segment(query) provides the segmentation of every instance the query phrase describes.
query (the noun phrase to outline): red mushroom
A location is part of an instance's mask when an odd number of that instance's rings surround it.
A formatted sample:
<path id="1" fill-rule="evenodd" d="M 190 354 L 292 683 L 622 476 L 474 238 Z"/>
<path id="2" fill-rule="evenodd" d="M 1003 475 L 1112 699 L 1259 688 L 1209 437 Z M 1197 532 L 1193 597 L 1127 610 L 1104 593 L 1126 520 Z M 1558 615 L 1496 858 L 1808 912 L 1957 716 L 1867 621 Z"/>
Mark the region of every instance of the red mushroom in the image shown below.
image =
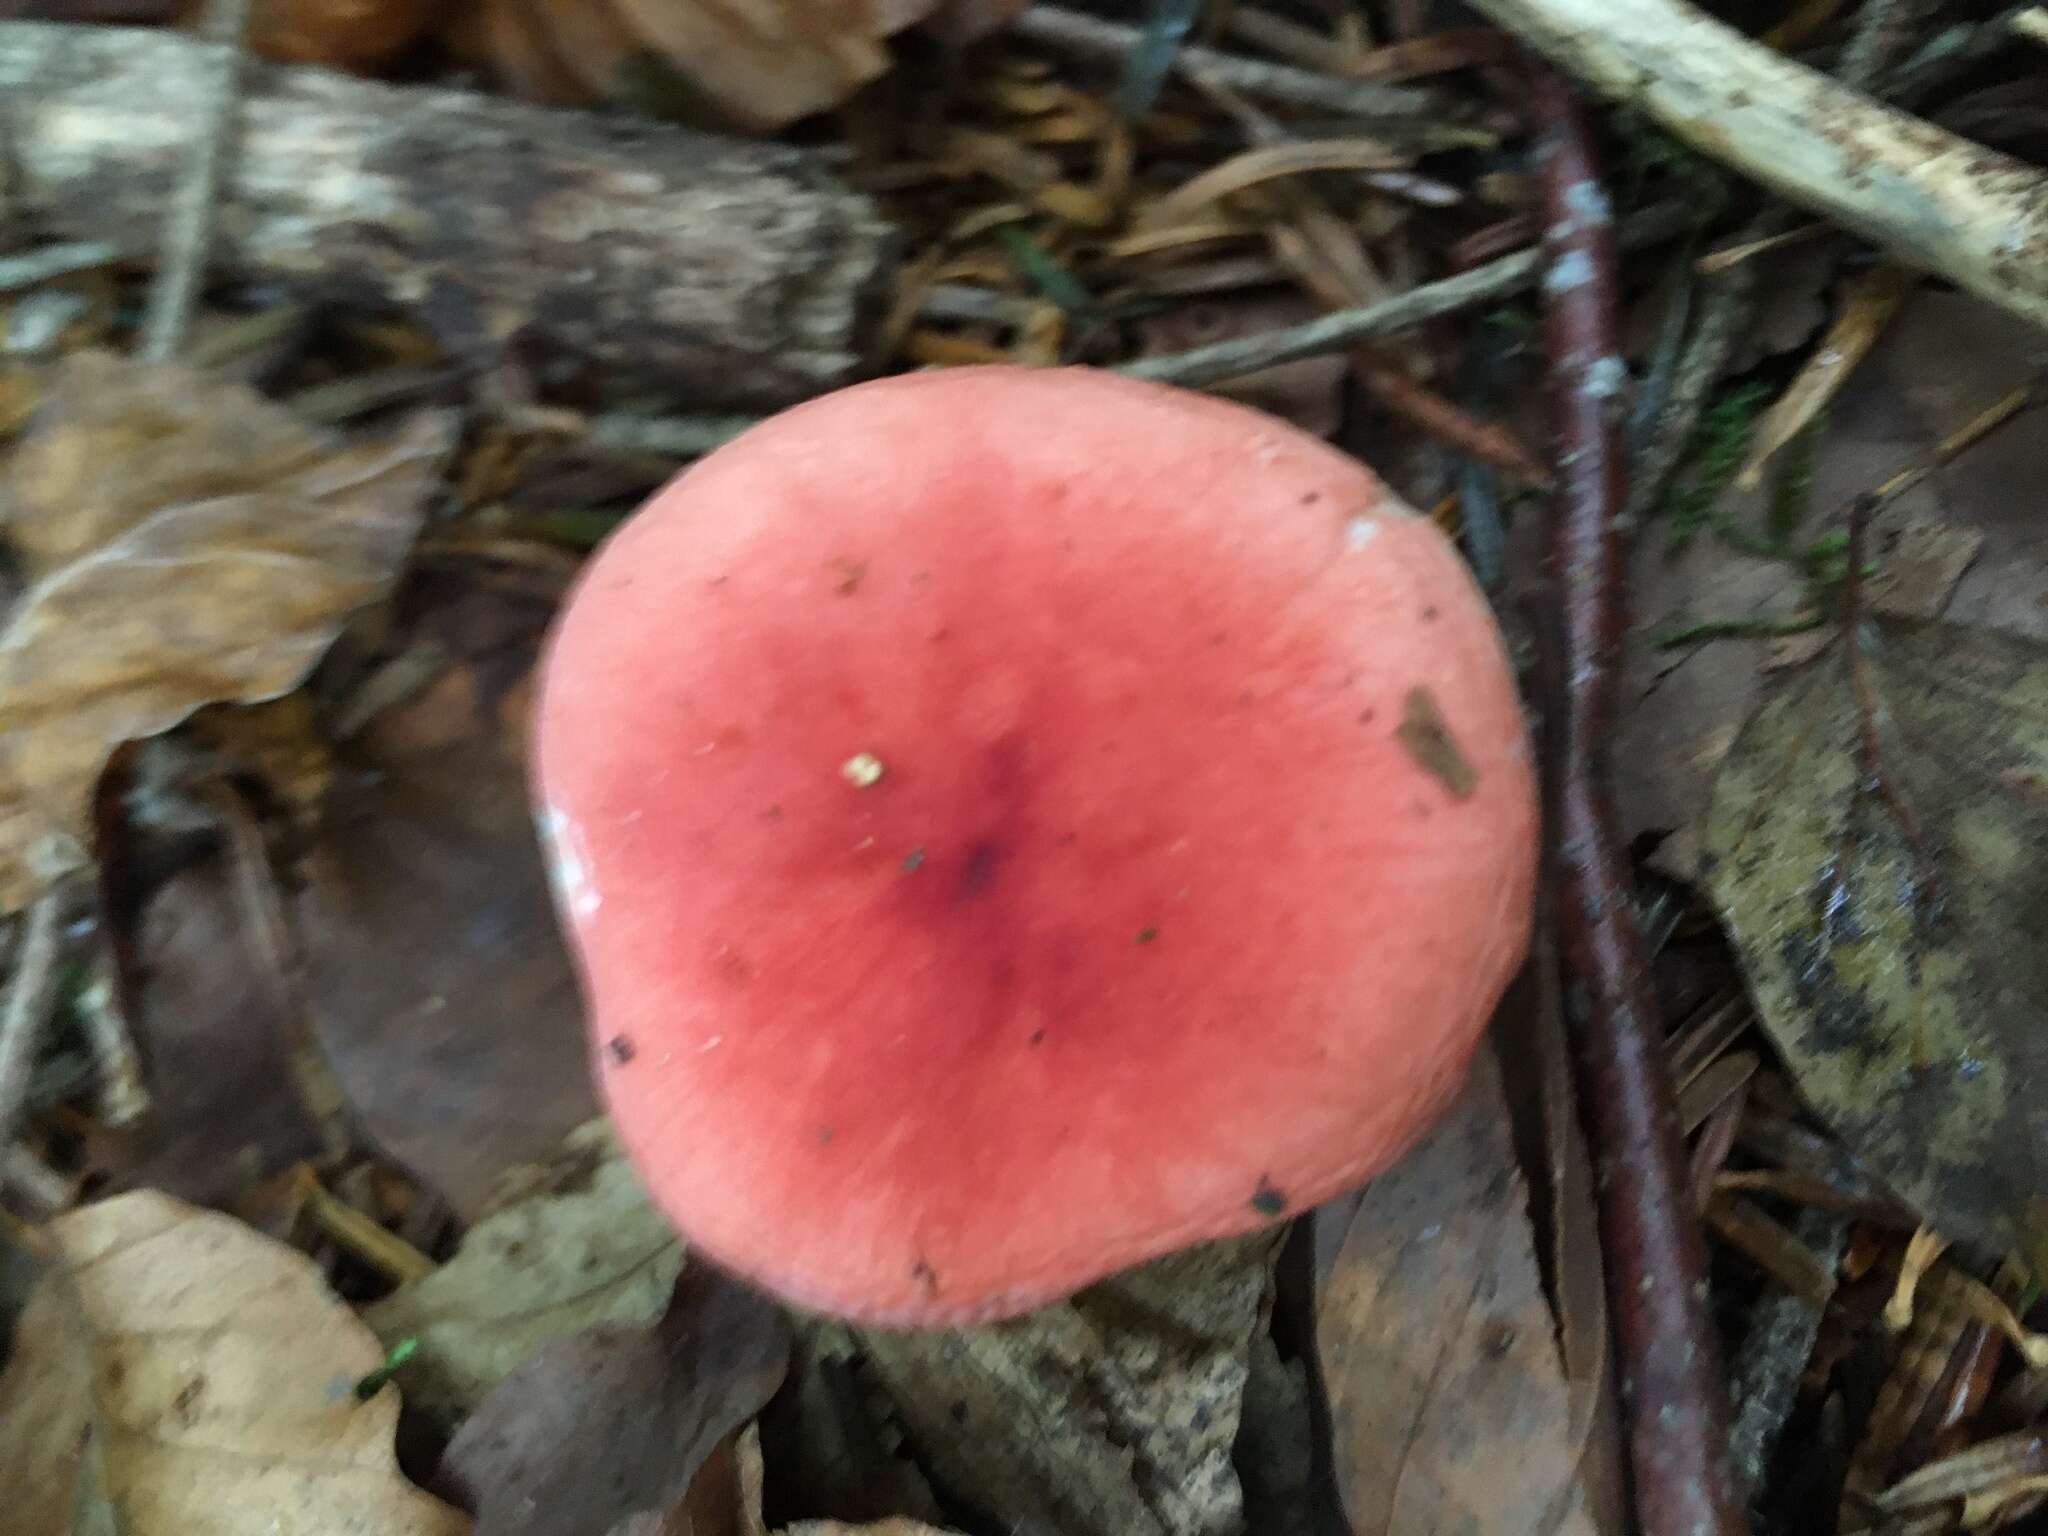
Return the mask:
<path id="1" fill-rule="evenodd" d="M 589 992 L 595 1060 L 612 1113 L 652 1196 L 704 1255 L 803 1305 L 878 1324 L 950 1324 L 1012 1315 L 1173 1248 L 1270 1223 L 1388 1165 L 1447 1101 L 1528 938 L 1536 844 L 1532 766 L 1512 678 L 1490 610 L 1449 543 L 1353 460 L 1274 419 L 1210 398 L 1085 370 L 973 368 L 870 382 L 783 413 L 706 458 L 664 490 L 597 555 L 554 633 L 539 706 L 537 788 L 562 906 Z"/>

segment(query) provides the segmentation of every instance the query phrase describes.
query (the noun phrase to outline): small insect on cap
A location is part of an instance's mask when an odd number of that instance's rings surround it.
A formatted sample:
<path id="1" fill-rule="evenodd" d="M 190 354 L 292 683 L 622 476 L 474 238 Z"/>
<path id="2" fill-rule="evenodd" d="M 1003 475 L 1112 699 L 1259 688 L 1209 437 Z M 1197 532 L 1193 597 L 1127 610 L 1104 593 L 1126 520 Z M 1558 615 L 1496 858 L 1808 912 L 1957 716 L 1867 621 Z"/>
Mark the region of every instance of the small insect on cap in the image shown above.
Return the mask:
<path id="1" fill-rule="evenodd" d="M 587 987 L 596 1066 L 619 1131 L 653 1197 L 700 1252 L 800 1304 L 872 1323 L 933 1326 L 1014 1315 L 1153 1255 L 1271 1222 L 1348 1187 L 1394 1160 L 1448 1100 L 1529 936 L 1537 842 L 1532 764 L 1513 682 L 1490 610 L 1449 542 L 1352 459 L 1270 417 L 1218 400 L 1091 371 L 992 367 L 927 373 L 860 385 L 788 411 L 716 451 L 662 491 L 595 556 L 553 635 L 538 714 L 536 791 L 566 921 Z"/>

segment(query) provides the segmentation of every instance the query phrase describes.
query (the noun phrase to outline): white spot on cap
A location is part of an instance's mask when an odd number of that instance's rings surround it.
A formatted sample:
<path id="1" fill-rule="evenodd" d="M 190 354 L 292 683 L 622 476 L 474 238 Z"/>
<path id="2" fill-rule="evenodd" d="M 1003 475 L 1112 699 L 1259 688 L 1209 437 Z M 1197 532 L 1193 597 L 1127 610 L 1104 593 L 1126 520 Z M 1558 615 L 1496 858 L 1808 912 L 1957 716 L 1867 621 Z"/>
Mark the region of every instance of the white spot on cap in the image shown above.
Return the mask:
<path id="1" fill-rule="evenodd" d="M 1357 550 L 1363 548 L 1375 538 L 1380 530 L 1379 521 L 1375 518 L 1364 516 L 1354 516 L 1347 520 L 1344 535 L 1345 545 L 1348 550 Z"/>
<path id="2" fill-rule="evenodd" d="M 840 770 L 842 777 L 850 784 L 858 788 L 872 787 L 882 779 L 886 770 L 882 761 L 872 753 L 860 752 L 845 761 Z"/>
<path id="3" fill-rule="evenodd" d="M 577 828 L 571 820 L 551 806 L 540 813 L 538 824 L 546 852 L 549 877 L 559 905 L 575 918 L 587 918 L 601 907 L 601 896 L 594 883 Z"/>

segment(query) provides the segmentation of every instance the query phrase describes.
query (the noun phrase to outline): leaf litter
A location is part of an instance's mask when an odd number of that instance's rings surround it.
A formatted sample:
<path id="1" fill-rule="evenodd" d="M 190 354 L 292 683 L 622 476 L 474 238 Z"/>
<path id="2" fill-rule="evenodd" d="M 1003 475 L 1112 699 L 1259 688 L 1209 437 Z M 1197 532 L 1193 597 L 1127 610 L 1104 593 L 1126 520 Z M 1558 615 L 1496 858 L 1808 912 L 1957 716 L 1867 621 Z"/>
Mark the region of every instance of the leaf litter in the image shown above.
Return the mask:
<path id="1" fill-rule="evenodd" d="M 646 1196 L 606 1121 L 598 1120 L 574 1130 L 548 1162 L 507 1172 L 499 1202 L 469 1229 L 459 1250 L 439 1270 L 366 1307 L 363 1318 L 389 1349 L 411 1340 L 413 1351 L 395 1373 L 409 1403 L 448 1433 L 461 1423 L 544 1341 L 592 1328 L 645 1325 L 659 1316 L 684 1261 L 683 1246 Z"/>
<path id="2" fill-rule="evenodd" d="M 754 1417 L 781 1384 L 788 1360 L 788 1325 L 779 1307 L 752 1289 L 702 1265 L 684 1268 L 660 1317 L 645 1329 L 596 1328 L 544 1344 L 521 1362 L 469 1416 L 442 1456 L 434 1481 L 452 1500 L 476 1512 L 478 1536 L 599 1536 L 638 1511 L 664 1511 L 685 1498 L 701 1465 L 722 1440 Z"/>
<path id="3" fill-rule="evenodd" d="M 1113 1277 L 1067 1300 L 1008 1323 L 926 1332 L 856 1331 L 855 1348 L 932 1479 L 964 1504 L 1004 1528 L 1040 1522 L 1071 1536 L 1221 1536 L 1239 1528 L 1245 1516 L 1232 1457 L 1252 1338 L 1271 1306 L 1271 1270 L 1278 1238 L 1269 1231 L 1183 1251 Z"/>
<path id="4" fill-rule="evenodd" d="M 1634 614 L 1624 654 L 1614 755 L 1627 766 L 1613 786 L 1623 835 L 1653 841 L 1653 865 L 1683 879 L 1696 876 L 1700 833 L 1716 768 L 1767 685 L 1771 669 L 1825 642 L 1825 610 L 1814 607 L 1806 573 L 1796 561 L 1759 549 L 1771 515 L 1766 494 L 1720 500 L 1715 517 L 1753 537 L 1734 543 L 1709 529 L 1674 553 L 1659 523 L 1638 540 L 1631 567 Z M 1941 439 L 2034 378 L 2038 361 L 2031 341 L 1982 304 L 1953 295 L 1922 293 L 1905 306 L 1830 406 L 1812 450 L 1813 472 L 1797 534 L 1803 544 L 1838 529 L 1841 509 L 1899 472 L 1935 462 Z M 1873 599 L 1911 570 L 1906 615 L 2048 637 L 2048 546 L 2028 497 L 2048 438 L 2048 411 L 2026 412 L 1890 499 L 1872 523 Z M 1670 647 L 1668 636 L 1721 620 L 1753 627 Z M 1795 621 L 1797 649 L 1754 626 Z"/>
<path id="5" fill-rule="evenodd" d="M 1575 1415 L 1556 1322 L 1527 1218 L 1528 1184 L 1517 1166 L 1500 1064 L 1484 1051 L 1460 1100 L 1410 1155 L 1367 1187 L 1361 1200 L 1327 1212 L 1339 1225 L 1323 1241 L 1335 1246 L 1319 1285 L 1315 1324 L 1328 1390 L 1336 1480 L 1346 1515 L 1354 1530 L 1405 1530 L 1443 1520 L 1491 1532 L 1606 1532 L 1620 1529 L 1595 1480 L 1581 1476 L 1606 1454 Z"/>
<path id="6" fill-rule="evenodd" d="M 49 1270 L 28 1303 L 0 1389 L 0 1418 L 11 1445 L 0 1461 L 0 1499 L 18 1536 L 62 1536 L 79 1529 L 117 1529 L 129 1536 L 186 1536 L 197 1529 L 234 1536 L 274 1532 L 283 1518 L 308 1536 L 349 1536 L 370 1529 L 393 1536 L 462 1536 L 469 1520 L 405 1480 L 392 1449 L 399 1402 L 391 1390 L 359 1402 L 353 1385 L 379 1365 L 383 1353 L 366 1327 L 328 1290 L 312 1261 L 223 1217 L 144 1190 L 62 1215 L 43 1229 L 52 1251 Z"/>
<path id="7" fill-rule="evenodd" d="M 2001 632 L 1935 625 L 1871 627 L 1841 642 L 1781 684 L 1740 733 L 1718 776 L 1706 826 L 1703 870 L 1756 992 L 1765 1028 L 1789 1061 L 1804 1097 L 1905 1197 L 1954 1236 L 2001 1251 L 2048 1251 L 2048 1112 L 2031 1088 L 2048 1069 L 2037 1024 L 2048 995 L 2048 971 L 2038 939 L 2048 894 L 2048 647 Z"/>
<path id="8" fill-rule="evenodd" d="M 32 582 L 97 562 L 126 569 L 94 602 L 164 601 L 147 623 L 222 616 L 213 644 L 248 641 L 264 655 L 134 667 L 134 699 L 50 764 L 33 763 L 29 818 L 0 851 L 17 907 L 51 870 L 83 868 L 108 829 L 87 819 L 104 762 L 167 728 L 265 812 L 258 857 L 179 817 L 206 799 L 130 794 L 116 842 L 169 815 L 143 876 L 133 1024 L 158 1118 L 125 1144 L 59 1105 L 21 1148 L 102 1189 L 149 1181 L 260 1216 L 281 1188 L 307 1246 L 378 1328 L 408 1403 L 425 1438 L 467 1434 L 468 1492 L 487 1523 L 650 1532 L 922 1533 L 1060 1516 L 1068 1529 L 1311 1530 L 1302 1489 L 1335 1481 L 1357 1525 L 1422 1526 L 1500 1494 L 1509 1464 L 1547 1490 L 1507 1516 L 1612 1530 L 1614 1433 L 1596 1240 L 1561 1060 L 1562 998 L 1497 1025 L 1508 1064 L 1413 1161 L 1319 1216 L 1342 1305 L 1317 1313 L 1237 1253 L 1150 1310 L 1099 1302 L 958 1339 L 867 1336 L 803 1325 L 787 1383 L 769 1402 L 765 1308 L 719 1332 L 764 1345 L 751 1369 L 707 1365 L 716 1278 L 689 1266 L 591 1116 L 576 1006 L 524 818 L 520 735 L 534 640 L 571 562 L 532 536 L 583 547 L 625 510 L 626 497 L 540 475 L 488 406 L 427 543 L 414 542 L 443 473 L 449 423 L 424 415 L 347 446 L 207 374 L 80 398 L 71 370 L 140 371 L 75 355 L 49 376 L 6 370 L 0 424 L 35 421 L 10 467 L 9 535 Z M 444 41 L 525 94 L 714 120 L 772 123 L 838 101 L 849 177 L 874 187 L 918 248 L 883 349 L 885 363 L 1115 361 L 1270 328 L 1423 281 L 1438 250 L 1502 253 L 1529 238 L 1514 169 L 1448 182 L 1422 153 L 1452 143 L 1491 157 L 1505 119 L 1446 91 L 1423 122 L 1331 121 L 1183 57 L 1187 6 L 1157 6 L 1119 68 L 1035 37 L 923 67 L 913 38 L 886 79 L 884 40 L 917 23 L 956 40 L 1002 21 L 1008 0 L 884 3 L 818 21 L 807 0 L 731 16 L 693 0 L 548 6 L 489 0 L 451 20 Z M 1819 1491 L 1828 1526 L 1958 1504 L 1971 1525 L 2026 1511 L 2039 1459 L 2010 1437 L 1943 1457 L 1978 1422 L 2032 1424 L 2042 1409 L 1998 1363 L 2023 1334 L 1985 1317 L 2024 1296 L 2005 1273 L 1954 1255 L 1924 1272 L 1901 1340 L 1855 1331 L 1898 1280 L 1901 1211 L 1872 1168 L 1962 1236 L 2007 1233 L 1948 1209 L 1964 1171 L 1835 1105 L 1854 1069 L 1883 1076 L 1906 1018 L 1917 1028 L 2007 993 L 1960 975 L 1977 907 L 1877 909 L 1910 860 L 1876 834 L 1842 860 L 1845 910 L 1904 943 L 1909 985 L 1853 952 L 1870 937 L 1825 928 L 1830 986 L 1755 988 L 1781 1047 L 1854 991 L 1877 1026 L 1847 1063 L 1786 1046 L 1790 1080 L 1756 1042 L 1743 1000 L 1678 1004 L 1697 1192 L 1762 1285 L 1740 1380 L 1782 1383 L 1786 1417 L 1855 1464 L 1851 1504 Z M 1842 555 L 1816 527 L 1790 559 L 1766 507 L 1700 495 L 1689 549 L 1638 554 L 1644 611 L 1621 797 L 1667 868 L 1695 875 L 1709 782 L 1762 690 L 1794 694 L 1830 665 L 1824 607 Z M 1887 320 L 1897 276 L 1876 268 L 1835 293 L 1836 335 L 1876 346 L 1854 374 L 1816 353 L 1799 385 L 1695 488 L 1718 490 L 1750 451 L 1816 463 L 1806 508 L 1826 509 L 1916 456 L 2032 364 L 2010 327 L 1954 296 L 1920 293 Z M 1542 468 L 1459 377 L 1456 321 L 1230 385 L 1355 448 L 1367 409 L 1421 429 L 1386 439 L 1406 491 L 1480 548 L 1484 498 L 1452 453 L 1535 483 Z M 2048 559 L 2029 496 L 2038 420 L 1931 474 L 1876 529 L 1872 607 L 2042 633 Z M 1480 28 L 1430 35 L 1401 3 L 1386 41 L 1290 7 L 1231 13 L 1196 36 L 1325 72 L 1325 85 L 1499 64 L 1501 36 Z M 1825 321 L 1841 241 L 1795 244 L 1733 371 L 1795 346 Z M 266 46 L 362 67 L 434 22 L 394 0 L 365 32 L 308 0 L 272 10 Z M 326 527 L 343 577 L 264 616 L 237 579 L 279 525 Z M 241 369 L 308 410 L 389 398 L 304 351 L 308 327 L 252 316 L 272 337 Z M 192 562 L 232 599 L 181 580 L 148 592 L 140 562 L 192 554 L 156 526 L 166 509 L 269 496 Z M 1744 961 L 1761 976 L 1755 931 L 1799 935 L 1811 916 L 1775 864 L 1724 895 Z M 119 328 L 116 281 L 98 273 L 89 293 L 42 293 L 63 346 Z M 2012 832 L 1957 792 L 1931 819 L 1973 857 Z M 1673 627 L 1762 618 L 1801 632 L 1659 650 Z M 1453 1250 L 1473 1259 L 1493 1332 L 1441 1307 Z M 1828 804 L 1797 794 L 1775 813 L 1868 832 L 1828 762 Z M 1814 1401 L 1843 1361 L 1885 1388 L 1867 1417 Z M 1777 1283 L 1827 1301 L 1826 1330 L 1763 1327 Z M 302 1104 L 308 1014 L 347 1103 Z M 533 413 L 600 459 L 610 421 L 549 403 Z M 405 1262 L 375 1274 L 337 1233 L 388 1228 Z M 662 1403 L 697 1427 L 664 1440 L 629 1418 L 631 1403 Z M 1941 700 L 1940 728 L 2006 726 L 2004 694 L 1978 712 Z M 363 480 L 306 513 L 323 454 Z M 1751 725 L 1726 771 L 1784 748 L 1776 726 Z M 1374 1472 L 1380 1428 L 1411 1436 L 1391 1484 Z M 390 334 L 378 345 L 422 377 L 432 349 Z M 1942 665 L 1982 674 L 1978 640 L 1951 635 Z M 1809 1126 L 1808 1105 L 1851 1136 L 1862 1162 Z M 1334 1404 L 1351 1434 L 1324 1446 L 1316 1415 Z M 264 918 L 231 888 L 260 867 Z M 275 713 L 207 706 L 271 696 Z M 1218 1306 L 1191 1340 L 1182 1314 Z"/>
<path id="9" fill-rule="evenodd" d="M 534 840 L 523 765 L 526 695 L 547 606 L 522 594 L 504 594 L 460 575 L 415 581 L 394 644 L 402 657 L 426 647 L 434 663 L 409 693 L 374 714 L 344 745 L 318 834 L 296 860 L 297 905 L 317 1034 L 368 1135 L 384 1152 L 428 1181 L 467 1219 L 477 1214 L 507 1167 L 540 1160 L 597 1109 L 586 1066 L 581 1007 Z"/>
<path id="10" fill-rule="evenodd" d="M 231 1208 L 244 1188 L 304 1159 L 320 1156 L 328 1145 L 325 1128 L 294 1088 L 289 1043 L 300 1021 L 273 960 L 257 941 L 232 853 L 216 850 L 200 857 L 152 891 L 136 925 L 137 1038 L 144 1055 L 154 1113 L 133 1135 L 104 1138 L 93 1165 L 109 1190 L 147 1187 L 202 1204 Z"/>
<path id="11" fill-rule="evenodd" d="M 125 742 L 165 731 L 208 703 L 271 699 L 299 685 L 352 612 L 388 590 L 424 517 L 427 494 L 451 443 L 451 423 L 439 415 L 417 418 L 388 443 L 343 447 L 300 425 L 257 394 L 173 367 L 141 365 L 90 352 L 66 359 L 11 463 L 0 521 L 34 577 L 0 632 L 0 909 L 16 910 L 50 881 L 88 862 L 90 792 L 112 752 Z M 241 457 L 244 433 L 255 451 Z"/>

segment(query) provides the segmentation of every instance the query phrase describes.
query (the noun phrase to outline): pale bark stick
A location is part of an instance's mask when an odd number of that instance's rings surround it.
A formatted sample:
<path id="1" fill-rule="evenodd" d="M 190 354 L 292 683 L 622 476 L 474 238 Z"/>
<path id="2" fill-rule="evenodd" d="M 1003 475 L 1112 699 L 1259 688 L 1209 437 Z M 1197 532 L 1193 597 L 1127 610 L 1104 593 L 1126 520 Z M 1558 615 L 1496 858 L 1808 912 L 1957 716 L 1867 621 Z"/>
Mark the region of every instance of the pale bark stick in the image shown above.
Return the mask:
<path id="1" fill-rule="evenodd" d="M 2023 163 L 1891 108 L 1759 45 L 1680 0 L 1472 0 L 1472 5 L 1587 84 L 1643 111 L 1697 151 L 1877 242 L 1904 260 L 1927 269 L 2037 325 L 2048 325 L 2048 177 Z"/>
<path id="2" fill-rule="evenodd" d="M 840 184 L 822 153 L 718 138 L 648 121 L 558 111 L 447 88 L 389 85 L 315 69 L 251 66 L 238 145 L 222 189 L 211 255 L 217 272 L 281 281 L 321 298 L 403 311 L 426 323 L 463 359 L 487 361 L 508 344 L 543 369 L 570 371 L 616 389 L 661 390 L 702 409 L 767 409 L 845 382 L 863 368 L 872 315 L 893 274 L 895 239 L 871 200 Z M 52 237 L 111 241 L 138 265 L 154 255 L 168 204 L 217 88 L 214 50 L 172 31 L 0 22 L 0 135 L 16 161 L 16 209 Z"/>

